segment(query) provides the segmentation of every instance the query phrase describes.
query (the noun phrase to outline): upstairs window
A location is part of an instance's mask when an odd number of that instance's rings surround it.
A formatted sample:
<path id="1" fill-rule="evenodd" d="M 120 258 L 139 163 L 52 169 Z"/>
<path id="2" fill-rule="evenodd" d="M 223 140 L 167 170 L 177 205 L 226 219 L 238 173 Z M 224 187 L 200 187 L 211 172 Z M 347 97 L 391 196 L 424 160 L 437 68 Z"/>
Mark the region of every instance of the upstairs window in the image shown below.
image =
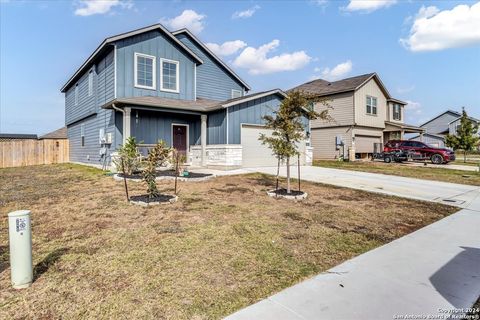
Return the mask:
<path id="1" fill-rule="evenodd" d="M 92 96 L 93 94 L 93 70 L 90 70 L 88 76 L 88 96 Z"/>
<path id="2" fill-rule="evenodd" d="M 398 104 L 393 104 L 393 120 L 401 120 L 401 106 Z"/>
<path id="3" fill-rule="evenodd" d="M 78 84 L 75 85 L 74 94 L 74 100 L 75 106 L 78 105 L 79 97 L 79 89 Z"/>
<path id="4" fill-rule="evenodd" d="M 235 98 L 242 97 L 242 91 L 240 90 L 236 90 L 232 89 L 231 94 L 231 98 Z"/>
<path id="5" fill-rule="evenodd" d="M 377 98 L 375 97 L 367 96 L 366 99 L 366 113 L 372 115 L 377 115 Z"/>
<path id="6" fill-rule="evenodd" d="M 153 56 L 137 53 L 135 53 L 134 69 L 135 87 L 146 89 L 150 89 L 155 90 L 156 88 L 156 81 L 155 83 L 156 75 L 155 71 L 156 69 L 156 58 Z"/>
<path id="7" fill-rule="evenodd" d="M 179 91 L 179 62 L 177 61 L 165 59 L 161 59 L 161 91 L 173 92 L 178 93 Z"/>

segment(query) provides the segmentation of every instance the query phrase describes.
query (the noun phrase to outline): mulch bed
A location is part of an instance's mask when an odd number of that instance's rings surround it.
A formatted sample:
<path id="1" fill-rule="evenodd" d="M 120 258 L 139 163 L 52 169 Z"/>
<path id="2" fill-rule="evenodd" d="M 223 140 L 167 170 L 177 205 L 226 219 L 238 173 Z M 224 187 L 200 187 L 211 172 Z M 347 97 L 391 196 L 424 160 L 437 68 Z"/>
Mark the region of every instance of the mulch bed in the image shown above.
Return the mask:
<path id="1" fill-rule="evenodd" d="M 169 202 L 176 197 L 172 195 L 168 195 L 160 194 L 159 196 L 152 198 L 151 198 L 147 195 L 132 196 L 130 197 L 130 201 L 141 202 L 150 203 L 154 202 L 158 202 L 162 203 L 165 202 Z"/>
<path id="2" fill-rule="evenodd" d="M 296 196 L 303 195 L 304 193 L 303 191 L 293 190 L 292 189 L 290 193 L 287 193 L 287 190 L 283 188 L 282 189 L 274 190 L 270 191 L 273 192 L 280 196 L 287 196 L 285 195 L 292 196 Z"/>

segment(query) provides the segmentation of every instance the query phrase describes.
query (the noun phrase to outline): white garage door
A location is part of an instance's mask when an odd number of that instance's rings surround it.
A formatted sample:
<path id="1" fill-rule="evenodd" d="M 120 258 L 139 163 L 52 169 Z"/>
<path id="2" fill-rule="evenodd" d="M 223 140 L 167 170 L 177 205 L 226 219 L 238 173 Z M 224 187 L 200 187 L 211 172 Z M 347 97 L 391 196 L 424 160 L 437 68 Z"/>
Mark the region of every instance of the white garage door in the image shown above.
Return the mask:
<path id="1" fill-rule="evenodd" d="M 373 153 L 374 151 L 374 143 L 381 143 L 381 139 L 380 137 L 370 136 L 357 136 L 356 134 L 355 139 L 355 152 L 358 153 Z"/>
<path id="2" fill-rule="evenodd" d="M 247 125 L 242 125 L 241 132 L 242 156 L 242 165 L 245 167 L 272 166 L 277 166 L 278 161 L 272 153 L 271 149 L 267 145 L 263 145 L 259 138 L 261 133 L 270 136 L 272 131 L 261 126 Z M 300 147 L 301 157 L 301 163 L 304 164 L 305 158 L 304 153 L 305 147 L 305 143 L 302 143 Z M 292 159 L 292 164 L 296 164 L 298 159 Z"/>

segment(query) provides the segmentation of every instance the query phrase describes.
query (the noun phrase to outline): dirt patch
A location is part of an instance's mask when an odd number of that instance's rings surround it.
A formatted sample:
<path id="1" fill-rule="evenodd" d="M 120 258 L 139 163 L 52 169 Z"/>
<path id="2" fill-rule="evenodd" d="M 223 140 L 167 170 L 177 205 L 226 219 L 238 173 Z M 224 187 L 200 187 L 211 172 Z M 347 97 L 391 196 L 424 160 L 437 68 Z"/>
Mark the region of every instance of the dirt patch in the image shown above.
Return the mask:
<path id="1" fill-rule="evenodd" d="M 51 165 L 0 170 L 0 199 L 2 216 L 16 209 L 30 209 L 32 214 L 33 254 L 37 277 L 30 289 L 18 291 L 11 289 L 8 267 L 8 243 L 7 218 L 0 221 L 0 318 L 147 318 L 170 319 L 218 319 L 350 258 L 404 235 L 444 217 L 457 210 L 453 207 L 304 182 L 301 187 L 310 195 L 302 202 L 281 201 L 267 196 L 264 192 L 275 188 L 275 179 L 269 175 L 255 174 L 214 178 L 200 183 L 180 185 L 179 201 L 171 205 L 150 207 L 133 206 L 126 201 L 122 184 L 98 170 L 76 165 Z M 173 194 L 173 181 L 162 180 L 158 184 L 161 194 Z M 130 195 L 145 194 L 145 185 L 131 183 Z"/>

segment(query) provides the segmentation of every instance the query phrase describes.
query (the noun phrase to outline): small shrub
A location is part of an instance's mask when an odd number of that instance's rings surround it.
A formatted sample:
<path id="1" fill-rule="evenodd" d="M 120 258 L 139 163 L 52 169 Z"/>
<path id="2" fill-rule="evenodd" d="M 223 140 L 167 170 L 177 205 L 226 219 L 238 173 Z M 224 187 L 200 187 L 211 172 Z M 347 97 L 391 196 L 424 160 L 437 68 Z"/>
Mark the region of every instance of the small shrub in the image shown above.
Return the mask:
<path id="1" fill-rule="evenodd" d="M 163 165 L 168 161 L 171 150 L 171 148 L 166 146 L 166 143 L 161 139 L 149 153 L 146 160 L 146 166 L 143 172 L 143 179 L 147 185 L 147 193 L 150 199 L 159 196 L 159 192 L 157 188 L 156 179 L 156 171 L 157 167 Z"/>
<path id="2" fill-rule="evenodd" d="M 140 163 L 141 159 L 140 154 L 138 150 L 138 145 L 134 137 L 129 137 L 126 141 L 126 143 L 119 148 L 118 153 L 118 157 L 112 160 L 115 165 L 118 172 L 123 172 L 124 174 L 131 175 L 135 172 L 139 170 Z"/>

